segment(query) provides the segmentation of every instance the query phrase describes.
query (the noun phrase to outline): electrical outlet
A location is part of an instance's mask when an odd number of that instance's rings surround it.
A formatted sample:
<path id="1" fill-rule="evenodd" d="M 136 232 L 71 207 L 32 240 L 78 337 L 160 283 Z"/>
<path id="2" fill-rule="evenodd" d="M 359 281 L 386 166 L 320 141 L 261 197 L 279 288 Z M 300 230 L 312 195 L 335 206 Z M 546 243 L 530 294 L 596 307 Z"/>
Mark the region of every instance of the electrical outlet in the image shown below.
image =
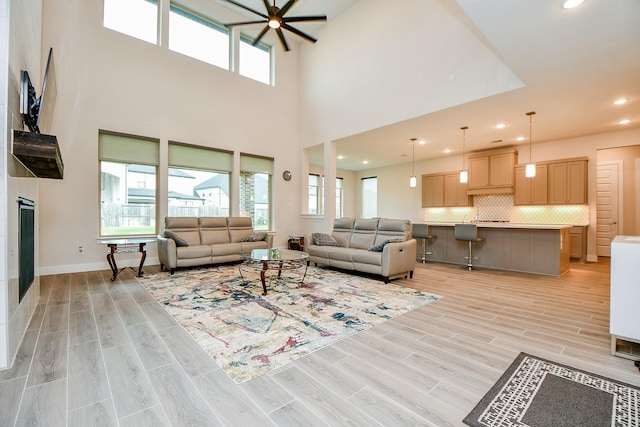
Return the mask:
<path id="1" fill-rule="evenodd" d="M 84 253 L 84 247 L 82 246 L 78 246 L 78 253 L 79 255 L 83 255 Z"/>

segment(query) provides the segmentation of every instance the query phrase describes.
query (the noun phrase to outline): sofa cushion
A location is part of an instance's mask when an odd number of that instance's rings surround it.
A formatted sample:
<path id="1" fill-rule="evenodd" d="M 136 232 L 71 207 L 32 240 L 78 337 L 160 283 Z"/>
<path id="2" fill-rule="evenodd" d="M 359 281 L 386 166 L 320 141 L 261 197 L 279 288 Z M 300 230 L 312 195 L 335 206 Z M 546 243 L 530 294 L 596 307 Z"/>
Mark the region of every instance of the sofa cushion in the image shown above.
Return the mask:
<path id="1" fill-rule="evenodd" d="M 169 230 L 187 242 L 189 246 L 199 245 L 201 244 L 198 223 L 198 218 L 194 217 L 165 217 L 165 230 Z"/>
<path id="2" fill-rule="evenodd" d="M 389 219 L 380 219 L 379 221 L 375 244 L 379 244 L 389 239 L 400 239 L 400 241 L 408 240 L 411 236 L 411 224 L 409 220 Z"/>
<path id="3" fill-rule="evenodd" d="M 353 230 L 353 225 L 355 220 L 352 218 L 335 218 L 333 226 L 332 234 L 341 247 L 348 247 L 351 237 Z"/>
<path id="4" fill-rule="evenodd" d="M 189 245 L 187 241 L 183 239 L 175 233 L 170 230 L 165 230 L 164 235 L 164 237 L 173 239 L 176 244 L 177 248 L 178 247 L 190 246 Z"/>
<path id="5" fill-rule="evenodd" d="M 379 219 L 357 219 L 354 223 L 354 229 L 349 244 L 349 248 L 365 249 L 365 250 L 374 245 Z"/>
<path id="6" fill-rule="evenodd" d="M 243 242 L 254 242 L 261 241 L 265 240 L 267 236 L 267 232 L 255 232 L 250 235 L 242 238 L 238 241 Z"/>
<path id="7" fill-rule="evenodd" d="M 378 252 L 382 252 L 384 248 L 388 243 L 397 242 L 402 242 L 403 240 L 399 238 L 396 238 L 392 239 L 386 239 L 379 243 L 372 246 L 368 248 L 368 251 Z"/>
<path id="8" fill-rule="evenodd" d="M 202 258 L 211 256 L 211 246 L 207 245 L 194 245 L 190 246 L 182 247 L 177 247 L 177 255 L 178 259 L 183 259 Z"/>
<path id="9" fill-rule="evenodd" d="M 230 243 L 230 238 L 227 226 L 227 217 L 199 217 L 201 244 L 213 244 Z"/>
<path id="10" fill-rule="evenodd" d="M 332 235 L 324 233 L 312 233 L 312 237 L 314 241 L 315 245 L 322 246 L 340 246 L 336 239 Z"/>
<path id="11" fill-rule="evenodd" d="M 253 234 L 254 232 L 252 224 L 252 219 L 249 217 L 228 217 L 227 221 L 229 232 L 231 242 L 241 242 L 245 238 Z"/>

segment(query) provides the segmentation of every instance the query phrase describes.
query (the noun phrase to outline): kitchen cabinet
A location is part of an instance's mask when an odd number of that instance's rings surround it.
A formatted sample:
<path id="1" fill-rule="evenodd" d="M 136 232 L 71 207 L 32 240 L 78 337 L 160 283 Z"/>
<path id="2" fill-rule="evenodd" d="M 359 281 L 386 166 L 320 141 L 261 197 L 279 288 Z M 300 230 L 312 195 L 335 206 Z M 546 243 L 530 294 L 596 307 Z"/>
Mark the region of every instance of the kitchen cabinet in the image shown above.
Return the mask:
<path id="1" fill-rule="evenodd" d="M 444 175 L 440 174 L 431 174 L 429 175 L 422 175 L 422 207 L 442 207 L 444 204 Z"/>
<path id="2" fill-rule="evenodd" d="M 573 226 L 570 231 L 570 258 L 575 259 L 582 261 L 586 258 L 587 246 L 587 232 L 586 234 L 587 226 Z"/>
<path id="3" fill-rule="evenodd" d="M 550 162 L 548 165 L 548 204 L 587 204 L 587 157 L 584 158 L 572 159 L 556 162 Z"/>
<path id="4" fill-rule="evenodd" d="M 515 167 L 515 185 L 514 204 L 519 206 L 530 205 L 546 205 L 548 201 L 548 171 L 548 164 L 536 164 L 536 176 L 528 179 L 525 175 L 525 165 L 519 165 Z"/>
<path id="5" fill-rule="evenodd" d="M 471 206 L 471 197 L 467 195 L 468 183 L 460 183 L 459 172 L 455 172 L 444 175 L 444 207 L 460 207 Z"/>
<path id="6" fill-rule="evenodd" d="M 611 337 L 611 354 L 632 359 L 637 359 L 639 354 L 631 354 L 623 349 L 636 348 L 638 346 L 631 346 L 627 343 L 640 343 L 640 310 L 638 310 L 638 301 L 640 301 L 640 285 L 638 281 L 637 263 L 640 258 L 640 236 L 633 236 L 617 235 L 611 244 L 610 277 L 610 320 L 609 325 Z"/>
<path id="7" fill-rule="evenodd" d="M 469 179 L 467 195 L 481 194 L 510 193 L 514 193 L 514 168 L 517 161 L 517 151 L 512 149 L 506 150 L 505 149 L 472 154 L 468 158 Z"/>
<path id="8" fill-rule="evenodd" d="M 422 175 L 422 207 L 450 207 L 471 206 L 471 199 L 467 194 L 467 183 L 463 184 L 459 182 L 459 172 L 450 172 L 446 173 Z"/>

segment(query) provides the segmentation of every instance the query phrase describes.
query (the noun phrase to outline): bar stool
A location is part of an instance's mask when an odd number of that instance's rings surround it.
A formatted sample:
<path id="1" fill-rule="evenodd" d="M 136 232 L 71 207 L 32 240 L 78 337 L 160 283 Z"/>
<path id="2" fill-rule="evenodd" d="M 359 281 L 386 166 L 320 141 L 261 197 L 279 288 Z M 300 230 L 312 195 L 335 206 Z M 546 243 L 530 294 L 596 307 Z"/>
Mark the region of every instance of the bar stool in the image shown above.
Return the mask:
<path id="1" fill-rule="evenodd" d="M 412 237 L 422 239 L 421 251 L 417 253 L 421 256 L 415 260 L 424 263 L 428 260 L 427 256 L 432 254 L 431 247 L 431 243 L 435 236 L 429 234 L 428 228 L 428 224 L 412 224 Z"/>
<path id="2" fill-rule="evenodd" d="M 477 236 L 477 224 L 455 224 L 454 231 L 455 240 L 468 241 L 468 255 L 464 258 L 468 260 L 467 266 L 468 270 L 472 270 L 473 264 L 473 260 L 478 258 L 472 256 L 472 249 L 473 243 L 477 243 L 486 240 Z"/>

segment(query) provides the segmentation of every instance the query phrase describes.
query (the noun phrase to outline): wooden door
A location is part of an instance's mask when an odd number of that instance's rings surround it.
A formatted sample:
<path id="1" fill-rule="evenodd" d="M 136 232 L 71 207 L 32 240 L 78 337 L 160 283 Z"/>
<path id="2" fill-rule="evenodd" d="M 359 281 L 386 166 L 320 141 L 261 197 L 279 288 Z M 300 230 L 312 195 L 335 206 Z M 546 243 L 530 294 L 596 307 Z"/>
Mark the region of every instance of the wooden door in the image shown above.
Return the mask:
<path id="1" fill-rule="evenodd" d="M 598 163 L 597 168 L 596 211 L 597 209 L 596 230 L 596 252 L 598 256 L 611 257 L 611 242 L 618 233 L 620 226 L 620 205 L 622 192 L 620 186 L 622 181 L 618 178 L 623 166 L 619 163 Z"/>

